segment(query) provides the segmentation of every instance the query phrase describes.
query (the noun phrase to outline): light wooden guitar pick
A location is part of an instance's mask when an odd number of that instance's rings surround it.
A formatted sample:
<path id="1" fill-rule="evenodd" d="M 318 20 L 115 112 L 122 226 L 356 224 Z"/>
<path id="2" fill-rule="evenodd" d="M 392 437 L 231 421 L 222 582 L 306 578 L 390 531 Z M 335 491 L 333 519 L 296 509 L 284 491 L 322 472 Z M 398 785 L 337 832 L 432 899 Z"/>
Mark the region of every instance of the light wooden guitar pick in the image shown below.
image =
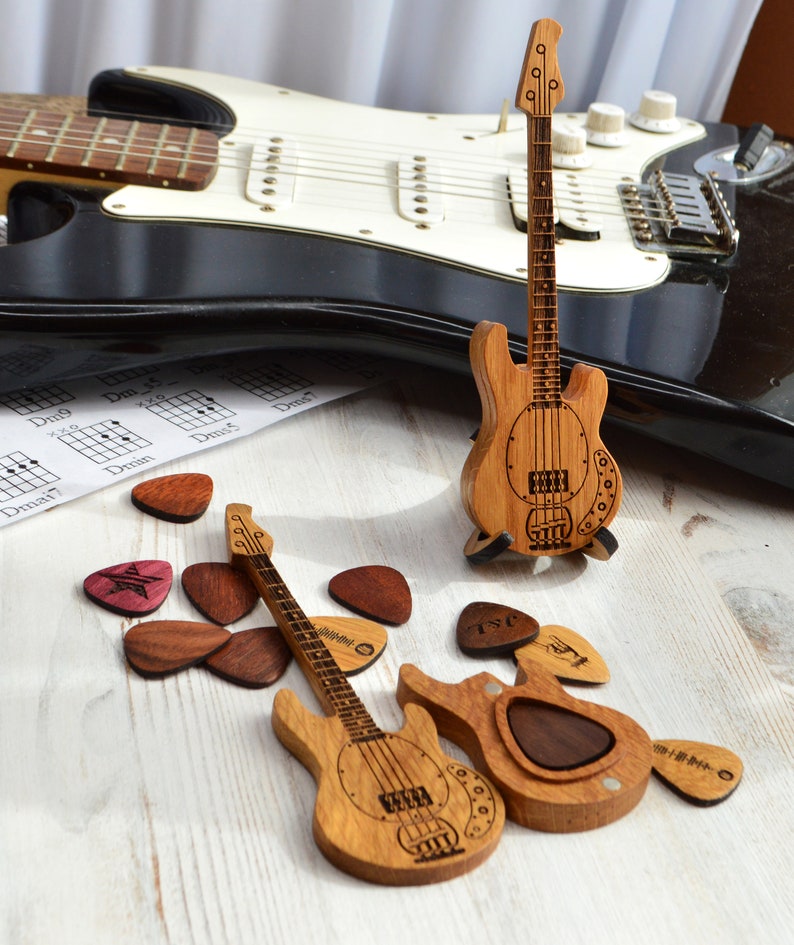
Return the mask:
<path id="1" fill-rule="evenodd" d="M 737 787 L 743 772 L 743 764 L 737 755 L 728 749 L 702 742 L 674 739 L 654 740 L 652 761 L 653 769 L 658 778 L 677 794 L 692 803 L 703 806 L 712 806 L 726 799 Z"/>
<path id="2" fill-rule="evenodd" d="M 411 591 L 403 575 L 392 567 L 377 565 L 368 565 L 347 570 L 336 575 L 329 583 L 328 590 L 331 597 L 339 603 L 362 616 L 393 625 L 405 623 L 410 617 L 412 609 Z"/>
<path id="3" fill-rule="evenodd" d="M 135 625 L 125 634 L 123 644 L 125 655 L 131 667 L 143 677 L 156 678 L 196 665 L 225 644 L 231 635 L 229 631 L 216 625 L 189 621 L 164 620 L 146 622 Z"/>
<path id="4" fill-rule="evenodd" d="M 247 575 L 223 562 L 204 562 L 188 566 L 181 574 L 181 584 L 191 602 L 204 617 L 222 625 L 233 623 L 249 613 L 258 602 L 259 596 Z"/>
<path id="5" fill-rule="evenodd" d="M 558 625 L 545 625 L 540 627 L 537 637 L 533 641 L 515 651 L 515 657 L 520 668 L 523 660 L 530 660 L 541 664 L 562 681 L 578 683 L 601 684 L 606 683 L 610 677 L 609 669 L 603 659 L 597 651 L 586 639 L 569 628 Z"/>
<path id="6" fill-rule="evenodd" d="M 178 523 L 188 523 L 196 520 L 202 516 L 209 505 L 213 491 L 213 481 L 208 475 L 197 473 L 189 473 L 165 476 L 145 481 L 132 488 L 131 497 L 132 503 L 141 511 L 163 520 Z"/>
<path id="7" fill-rule="evenodd" d="M 204 663 L 207 668 L 218 676 L 232 683 L 249 688 L 261 688 L 274 684 L 286 670 L 292 658 L 290 650 L 277 627 L 259 627 L 232 633 L 225 645 L 207 658 Z"/>
<path id="8" fill-rule="evenodd" d="M 462 652 L 472 656 L 490 656 L 512 653 L 515 649 L 528 643 L 538 635 L 539 625 L 536 619 L 517 609 L 496 603 L 484 602 L 474 602 L 466 606 L 459 616 L 456 627 L 456 637 L 458 645 Z"/>
<path id="9" fill-rule="evenodd" d="M 330 652 L 339 668 L 347 675 L 354 675 L 368 668 L 383 654 L 387 641 L 387 631 L 382 625 L 368 619 L 332 616 L 310 617 L 311 623 Z"/>
<path id="10" fill-rule="evenodd" d="M 160 560 L 140 560 L 111 566 L 92 573 L 83 582 L 84 591 L 91 600 L 109 611 L 126 616 L 145 616 L 157 610 L 166 598 L 172 585 L 173 573 L 170 563 Z"/>

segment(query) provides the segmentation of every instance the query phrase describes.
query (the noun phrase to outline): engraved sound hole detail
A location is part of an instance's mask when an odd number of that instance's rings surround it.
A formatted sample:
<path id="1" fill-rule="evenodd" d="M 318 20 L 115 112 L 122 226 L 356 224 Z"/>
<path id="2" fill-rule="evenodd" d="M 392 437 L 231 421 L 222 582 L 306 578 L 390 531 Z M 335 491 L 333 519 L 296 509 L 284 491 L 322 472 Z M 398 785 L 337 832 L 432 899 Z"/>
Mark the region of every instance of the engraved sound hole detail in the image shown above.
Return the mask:
<path id="1" fill-rule="evenodd" d="M 598 722 L 565 709 L 537 702 L 516 700 L 507 708 L 507 718 L 512 734 L 521 750 L 529 760 L 540 767 L 554 771 L 571 770 L 595 762 L 611 750 L 615 742 L 612 732 Z"/>

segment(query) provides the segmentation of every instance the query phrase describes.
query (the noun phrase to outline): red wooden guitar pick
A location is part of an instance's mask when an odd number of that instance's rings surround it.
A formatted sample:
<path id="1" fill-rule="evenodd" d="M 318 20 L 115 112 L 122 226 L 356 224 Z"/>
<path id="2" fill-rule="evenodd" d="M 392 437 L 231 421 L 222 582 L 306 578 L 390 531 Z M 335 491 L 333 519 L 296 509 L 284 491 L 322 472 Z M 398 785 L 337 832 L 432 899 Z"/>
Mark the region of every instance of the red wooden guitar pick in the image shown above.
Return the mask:
<path id="1" fill-rule="evenodd" d="M 176 523 L 188 523 L 196 520 L 204 514 L 210 502 L 213 491 L 213 481 L 208 475 L 197 473 L 188 473 L 161 477 L 145 481 L 135 486 L 131 494 L 131 500 L 137 508 L 157 518 Z"/>
<path id="2" fill-rule="evenodd" d="M 247 575 L 224 562 L 205 562 L 189 566 L 182 572 L 181 579 L 182 586 L 191 602 L 204 617 L 222 625 L 233 623 L 249 613 L 254 607 L 259 599 L 259 595 Z"/>
<path id="3" fill-rule="evenodd" d="M 475 602 L 468 605 L 461 613 L 457 622 L 456 635 L 458 645 L 464 653 L 474 656 L 490 656 L 511 653 L 517 648 L 530 642 L 538 636 L 540 628 L 537 620 L 519 610 L 498 604 L 486 602 Z"/>
<path id="4" fill-rule="evenodd" d="M 218 625 L 188 621 L 173 621 L 165 620 L 140 623 L 131 628 L 125 635 L 123 643 L 125 655 L 131 667 L 142 676 L 156 678 L 185 669 L 200 662 L 227 643 L 231 635 L 229 631 Z"/>
<path id="5" fill-rule="evenodd" d="M 171 588 L 173 576 L 171 565 L 167 562 L 159 560 L 141 560 L 111 566 L 90 574 L 83 582 L 84 591 L 89 598 L 109 611 L 126 616 L 142 616 L 152 613 L 163 603 Z"/>
<path id="6" fill-rule="evenodd" d="M 227 681 L 249 688 L 262 688 L 273 684 L 284 674 L 291 660 L 291 652 L 277 627 L 260 627 L 232 633 L 226 644 L 206 659 L 204 665 L 211 671 Z"/>
<path id="7" fill-rule="evenodd" d="M 339 603 L 366 617 L 389 624 L 398 625 L 404 623 L 409 619 L 412 609 L 411 591 L 404 577 L 399 571 L 387 566 L 371 565 L 350 569 L 338 574 L 329 581 L 328 589 L 330 596 Z"/>

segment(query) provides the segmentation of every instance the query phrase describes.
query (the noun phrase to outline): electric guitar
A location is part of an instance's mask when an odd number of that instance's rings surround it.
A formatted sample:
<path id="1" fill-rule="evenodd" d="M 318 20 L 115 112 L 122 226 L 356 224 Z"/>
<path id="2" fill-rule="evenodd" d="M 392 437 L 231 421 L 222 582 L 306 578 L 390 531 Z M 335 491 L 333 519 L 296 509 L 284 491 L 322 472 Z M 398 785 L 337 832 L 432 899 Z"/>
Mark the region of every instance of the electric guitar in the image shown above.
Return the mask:
<path id="1" fill-rule="evenodd" d="M 468 516 L 477 525 L 464 550 L 470 560 L 482 560 L 508 544 L 514 550 L 527 555 L 560 555 L 589 545 L 598 531 L 608 525 L 619 508 L 623 485 L 617 465 L 600 440 L 599 427 L 607 396 L 607 383 L 603 371 L 578 362 L 573 368 L 567 388 L 561 392 L 555 253 L 554 201 L 552 171 L 552 113 L 564 94 L 555 51 L 562 29 L 553 19 L 542 19 L 532 25 L 515 105 L 527 114 L 528 160 L 528 333 L 526 365 L 518 366 L 511 359 L 505 326 L 499 322 L 481 321 L 473 331 L 470 347 L 472 370 L 481 398 L 484 419 L 461 475 L 461 494 Z"/>
<path id="2" fill-rule="evenodd" d="M 271 562 L 272 538 L 251 519 L 251 507 L 234 503 L 226 509 L 226 532 L 231 562 L 248 573 L 270 611 L 328 716 L 322 719 L 305 708 L 292 691 L 280 690 L 274 699 L 272 723 L 278 738 L 312 774 L 318 784 L 312 831 L 317 845 L 330 862 L 347 873 L 377 883 L 400 885 L 432 883 L 455 877 L 477 866 L 492 853 L 501 835 L 505 817 L 503 801 L 484 776 L 442 754 L 430 716 L 418 706 L 407 706 L 405 727 L 398 733 L 386 733 L 378 727 L 329 652 L 319 634 L 297 604 Z"/>
<path id="3" fill-rule="evenodd" d="M 489 313 L 498 313 L 516 361 L 526 360 L 526 151 L 523 116 L 424 115 L 345 104 L 253 82 L 182 69 L 148 67 L 101 73 L 88 90 L 88 117 L 8 110 L 0 113 L 0 196 L 7 193 L 8 245 L 0 247 L 0 392 L 45 386 L 78 376 L 120 370 L 144 373 L 169 360 L 268 348 L 335 348 L 403 358 L 468 373 L 471 330 Z M 608 421 L 710 456 L 784 485 L 794 486 L 794 410 L 790 390 L 794 373 L 794 285 L 787 275 L 794 180 L 789 144 L 775 141 L 752 175 L 735 175 L 736 127 L 683 120 L 659 134 L 626 122 L 621 148 L 586 145 L 584 166 L 554 168 L 559 341 L 563 379 L 577 360 L 602 368 L 609 381 Z M 552 127 L 583 129 L 586 114 L 554 114 Z M 667 199 L 680 208 L 698 205 L 697 215 L 666 216 Z M 722 204 L 708 183 L 714 176 L 737 176 L 721 184 Z M 731 218 L 741 231 L 738 252 Z M 624 193 L 636 184 L 638 200 Z"/>

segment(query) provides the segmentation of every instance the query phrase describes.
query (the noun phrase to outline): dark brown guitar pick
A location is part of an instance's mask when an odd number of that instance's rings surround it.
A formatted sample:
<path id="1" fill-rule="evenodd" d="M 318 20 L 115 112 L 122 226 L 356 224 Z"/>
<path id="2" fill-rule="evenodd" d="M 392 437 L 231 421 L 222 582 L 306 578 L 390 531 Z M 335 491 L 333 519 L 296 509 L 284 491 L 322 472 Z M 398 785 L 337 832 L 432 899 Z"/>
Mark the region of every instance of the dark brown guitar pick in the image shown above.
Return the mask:
<path id="1" fill-rule="evenodd" d="M 284 674 L 291 659 L 291 652 L 277 627 L 259 627 L 233 633 L 227 643 L 205 660 L 206 667 L 216 675 L 232 683 L 249 688 L 262 688 L 273 684 Z"/>
<path id="2" fill-rule="evenodd" d="M 187 523 L 195 521 L 203 515 L 209 505 L 213 491 L 213 481 L 208 475 L 197 473 L 186 473 L 166 476 L 148 480 L 137 485 L 132 489 L 131 498 L 133 504 L 142 511 L 163 520 L 178 523 Z"/>
<path id="3" fill-rule="evenodd" d="M 484 657 L 512 653 L 515 649 L 532 641 L 537 637 L 540 629 L 538 621 L 522 611 L 499 604 L 486 602 L 474 602 L 465 607 L 459 617 L 456 628 L 456 636 L 459 648 L 468 655 Z"/>
<path id="4" fill-rule="evenodd" d="M 149 678 L 158 678 L 197 664 L 228 642 L 231 633 L 218 625 L 188 621 L 163 620 L 140 623 L 131 628 L 125 635 L 123 643 L 125 655 L 131 667 L 142 676 Z"/>
<path id="5" fill-rule="evenodd" d="M 224 562 L 205 562 L 189 566 L 182 572 L 181 579 L 182 586 L 191 602 L 204 617 L 222 625 L 233 623 L 249 613 L 257 603 L 259 596 L 248 576 Z"/>
<path id="6" fill-rule="evenodd" d="M 712 806 L 726 799 L 738 785 L 743 773 L 743 764 L 737 755 L 726 748 L 706 743 L 676 739 L 654 740 L 652 763 L 654 772 L 661 781 L 682 798 L 701 806 Z"/>
<path id="7" fill-rule="evenodd" d="M 83 582 L 84 591 L 90 599 L 109 611 L 126 616 L 142 616 L 152 613 L 160 607 L 171 589 L 173 575 L 171 564 L 160 560 L 140 560 L 114 565 L 92 573 Z"/>
<path id="8" fill-rule="evenodd" d="M 338 574 L 329 581 L 328 589 L 330 596 L 339 603 L 353 611 L 371 619 L 389 624 L 398 625 L 406 622 L 410 617 L 412 609 L 411 591 L 403 575 L 392 567 L 377 565 L 370 565 L 350 569 Z"/>

